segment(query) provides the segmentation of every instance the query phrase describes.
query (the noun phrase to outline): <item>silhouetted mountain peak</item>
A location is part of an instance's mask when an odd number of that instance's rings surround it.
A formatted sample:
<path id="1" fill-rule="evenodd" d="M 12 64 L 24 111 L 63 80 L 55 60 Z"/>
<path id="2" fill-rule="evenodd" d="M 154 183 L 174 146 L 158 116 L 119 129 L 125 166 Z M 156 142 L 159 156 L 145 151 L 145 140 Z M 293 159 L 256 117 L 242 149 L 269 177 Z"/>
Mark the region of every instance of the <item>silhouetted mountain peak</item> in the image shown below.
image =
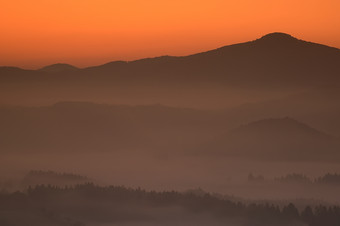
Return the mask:
<path id="1" fill-rule="evenodd" d="M 275 32 L 276 33 L 271 33 L 263 36 L 255 41 L 256 42 L 260 44 L 272 45 L 277 46 L 282 46 L 300 43 L 304 41 L 302 41 L 290 35 L 285 33 Z"/>
<path id="2" fill-rule="evenodd" d="M 265 35 L 260 38 L 260 39 L 265 40 L 296 40 L 296 38 L 288 34 L 280 32 L 273 32 L 275 33 L 270 33 Z"/>
<path id="3" fill-rule="evenodd" d="M 41 71 L 50 72 L 56 72 L 71 71 L 78 70 L 78 68 L 74 66 L 68 64 L 60 63 L 56 63 L 58 64 L 54 64 L 46 66 L 40 69 Z"/>

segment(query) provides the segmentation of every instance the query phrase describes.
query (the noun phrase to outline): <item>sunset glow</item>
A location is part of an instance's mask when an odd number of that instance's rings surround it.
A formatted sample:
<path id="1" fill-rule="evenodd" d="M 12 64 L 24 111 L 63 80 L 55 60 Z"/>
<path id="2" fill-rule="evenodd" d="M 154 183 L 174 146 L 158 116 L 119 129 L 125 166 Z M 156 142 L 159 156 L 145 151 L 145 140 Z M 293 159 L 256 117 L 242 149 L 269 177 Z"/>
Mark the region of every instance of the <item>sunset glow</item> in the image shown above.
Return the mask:
<path id="1" fill-rule="evenodd" d="M 256 0 L 213 0 L 205 1 L 183 0 L 165 0 L 161 1 L 151 0 L 37 0 L 28 1 L 24 0 L 2 0 L 0 6 L 0 65 L 15 66 L 27 68 L 38 68 L 45 65 L 60 62 L 68 63 L 81 67 L 100 64 L 115 60 L 128 60 L 163 55 L 184 55 L 216 48 L 221 46 L 255 39 L 267 33 L 277 31 L 284 32 L 305 40 L 321 43 L 340 48 L 340 0 L 334 0 Z"/>

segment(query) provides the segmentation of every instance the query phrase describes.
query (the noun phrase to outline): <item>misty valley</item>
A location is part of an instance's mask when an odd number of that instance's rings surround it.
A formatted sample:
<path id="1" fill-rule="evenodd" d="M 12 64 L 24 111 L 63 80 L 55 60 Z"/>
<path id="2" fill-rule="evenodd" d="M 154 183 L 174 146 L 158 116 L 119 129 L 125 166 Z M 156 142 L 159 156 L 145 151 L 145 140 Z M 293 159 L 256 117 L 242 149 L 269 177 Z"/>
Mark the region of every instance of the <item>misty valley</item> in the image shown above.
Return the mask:
<path id="1" fill-rule="evenodd" d="M 272 33 L 255 40 L 182 57 L 165 56 L 131 61 L 115 61 L 103 65 L 81 68 L 66 64 L 55 64 L 36 70 L 28 70 L 15 67 L 0 67 L 0 226 L 112 226 L 116 225 L 137 226 L 175 225 L 286 226 L 340 226 L 340 214 L 340 49 L 301 40 L 284 33 Z"/>

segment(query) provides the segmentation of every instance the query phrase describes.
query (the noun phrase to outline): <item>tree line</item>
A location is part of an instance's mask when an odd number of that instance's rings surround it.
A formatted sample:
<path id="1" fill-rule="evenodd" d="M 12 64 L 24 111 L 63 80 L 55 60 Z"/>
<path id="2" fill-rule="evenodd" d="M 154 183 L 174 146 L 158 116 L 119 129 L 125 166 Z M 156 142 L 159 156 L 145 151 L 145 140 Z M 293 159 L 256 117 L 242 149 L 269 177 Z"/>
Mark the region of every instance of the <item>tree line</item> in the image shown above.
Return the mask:
<path id="1" fill-rule="evenodd" d="M 33 187 L 29 187 L 25 192 L 3 193 L 0 196 L 0 213 L 6 211 L 22 211 L 36 209 L 39 213 L 56 219 L 60 216 L 76 216 L 83 219 L 91 218 L 93 220 L 99 219 L 109 221 L 115 221 L 121 219 L 135 219 L 151 217 L 150 212 L 146 213 L 145 210 L 150 209 L 157 211 L 166 210 L 167 207 L 179 207 L 192 214 L 198 214 L 207 213 L 211 214 L 222 221 L 228 219 L 235 219 L 240 221 L 244 225 L 289 225 L 298 224 L 312 226 L 340 226 L 340 206 L 326 206 L 320 205 L 315 207 L 307 206 L 299 211 L 293 203 L 281 207 L 271 204 L 259 204 L 255 203 L 249 204 L 222 199 L 209 194 L 199 195 L 190 192 L 184 193 L 173 191 L 165 191 L 161 192 L 153 191 L 147 191 L 140 188 L 133 189 L 120 186 L 98 186 L 92 183 L 65 187 L 60 187 L 48 185 L 40 185 Z"/>

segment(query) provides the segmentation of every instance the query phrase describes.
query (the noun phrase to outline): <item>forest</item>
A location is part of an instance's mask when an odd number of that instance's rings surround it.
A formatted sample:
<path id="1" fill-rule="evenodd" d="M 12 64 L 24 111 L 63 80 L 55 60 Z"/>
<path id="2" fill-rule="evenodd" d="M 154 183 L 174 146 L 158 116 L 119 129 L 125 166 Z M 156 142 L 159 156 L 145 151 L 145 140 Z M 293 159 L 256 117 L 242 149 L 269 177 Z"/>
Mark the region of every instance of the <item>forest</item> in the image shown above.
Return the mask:
<path id="1" fill-rule="evenodd" d="M 200 195 L 190 192 L 162 191 L 164 192 L 148 191 L 138 188 L 134 189 L 121 186 L 99 186 L 92 183 L 86 183 L 73 186 L 60 187 L 48 185 L 38 185 L 21 192 L 1 193 L 0 198 L 0 222 L 2 226 L 19 225 L 29 218 L 31 225 L 70 225 L 74 226 L 89 225 L 93 222 L 120 224 L 131 222 L 165 223 L 173 221 L 174 217 L 181 222 L 186 222 L 181 218 L 191 217 L 185 220 L 199 222 L 200 217 L 208 216 L 223 225 L 233 224 L 238 225 L 297 225 L 320 226 L 340 226 L 340 207 L 319 205 L 314 207 L 306 206 L 302 209 L 298 209 L 294 204 L 290 203 L 282 207 L 272 204 L 244 203 L 227 200 L 208 193 Z"/>

